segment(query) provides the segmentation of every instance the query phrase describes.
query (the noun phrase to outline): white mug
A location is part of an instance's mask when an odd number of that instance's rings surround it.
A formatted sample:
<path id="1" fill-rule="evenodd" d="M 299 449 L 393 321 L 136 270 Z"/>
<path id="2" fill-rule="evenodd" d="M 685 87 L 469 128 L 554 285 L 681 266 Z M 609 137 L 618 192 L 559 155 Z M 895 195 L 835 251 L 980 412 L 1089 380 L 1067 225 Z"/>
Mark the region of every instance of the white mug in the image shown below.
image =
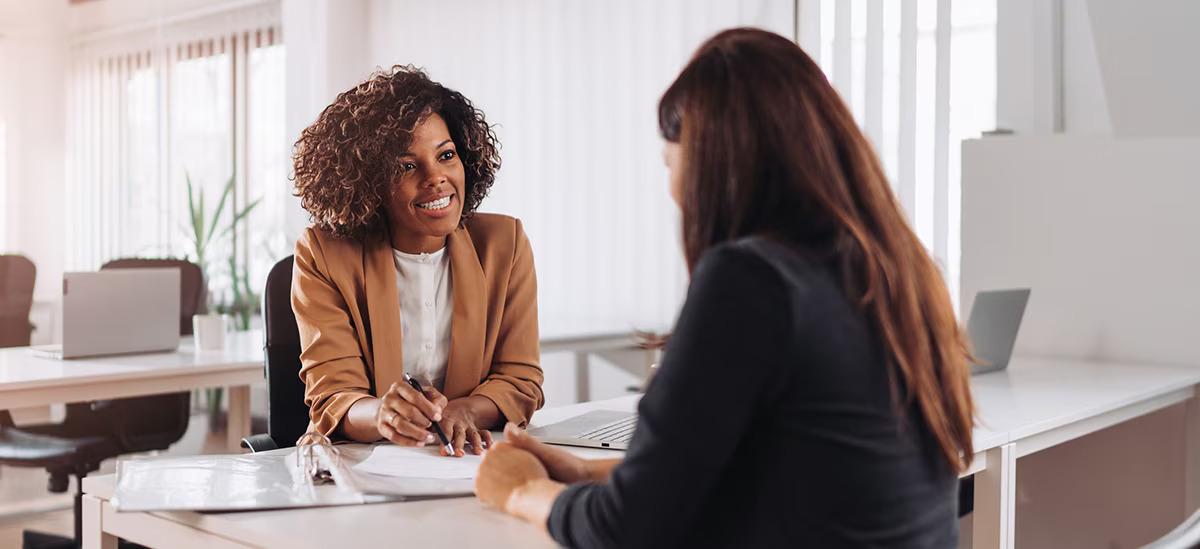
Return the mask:
<path id="1" fill-rule="evenodd" d="M 227 324 L 226 315 L 211 313 L 193 315 L 193 336 L 196 350 L 206 351 L 223 349 Z"/>

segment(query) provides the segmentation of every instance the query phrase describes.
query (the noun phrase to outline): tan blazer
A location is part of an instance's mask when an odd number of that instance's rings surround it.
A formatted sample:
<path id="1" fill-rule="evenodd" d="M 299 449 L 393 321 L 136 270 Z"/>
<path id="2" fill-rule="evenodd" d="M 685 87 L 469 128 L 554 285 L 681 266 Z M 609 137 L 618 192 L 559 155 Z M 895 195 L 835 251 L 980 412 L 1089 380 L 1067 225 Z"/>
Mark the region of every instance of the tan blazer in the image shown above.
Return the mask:
<path id="1" fill-rule="evenodd" d="M 305 400 L 310 409 L 310 428 L 329 436 L 355 401 L 387 391 L 391 384 L 402 382 L 401 326 L 396 269 L 390 244 L 385 238 L 369 243 L 334 238 L 329 232 L 309 227 L 296 245 L 291 302 L 298 321 L 302 350 L 300 375 L 306 384 Z M 447 238 L 453 307 L 449 356 L 443 393 L 450 399 L 479 394 L 493 401 L 507 420 L 524 426 L 544 402 L 539 350 L 535 272 L 531 249 L 518 219 L 494 214 L 477 214 Z"/>

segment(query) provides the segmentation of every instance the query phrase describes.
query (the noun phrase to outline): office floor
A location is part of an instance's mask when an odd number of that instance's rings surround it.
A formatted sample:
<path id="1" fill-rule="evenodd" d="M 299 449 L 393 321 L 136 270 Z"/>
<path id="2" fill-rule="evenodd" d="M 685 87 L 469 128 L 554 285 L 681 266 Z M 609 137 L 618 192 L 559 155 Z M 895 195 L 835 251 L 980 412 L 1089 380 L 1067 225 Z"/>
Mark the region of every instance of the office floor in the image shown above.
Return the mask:
<path id="1" fill-rule="evenodd" d="M 66 494 L 52 494 L 46 491 L 47 474 L 44 470 L 6 467 L 0 467 L 0 549 L 16 549 L 21 547 L 22 531 L 32 530 L 68 536 L 73 534 L 72 498 L 75 489 L 73 485 Z M 163 454 L 175 454 L 226 453 L 224 429 L 209 432 L 206 415 L 200 413 L 192 416 L 188 430 L 183 439 Z M 102 464 L 100 473 L 108 473 L 114 471 L 115 461 L 111 460 Z"/>

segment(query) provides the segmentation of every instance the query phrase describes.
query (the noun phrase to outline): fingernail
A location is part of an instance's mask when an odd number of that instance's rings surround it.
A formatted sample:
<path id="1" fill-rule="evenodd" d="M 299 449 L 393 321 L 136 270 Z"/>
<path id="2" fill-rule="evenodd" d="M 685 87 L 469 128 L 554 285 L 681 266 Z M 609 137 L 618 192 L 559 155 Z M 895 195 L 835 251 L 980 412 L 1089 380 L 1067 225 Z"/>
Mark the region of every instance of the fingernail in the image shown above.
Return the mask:
<path id="1" fill-rule="evenodd" d="M 434 421 L 441 421 L 442 417 L 441 413 L 440 412 L 436 412 L 434 417 Z"/>
<path id="2" fill-rule="evenodd" d="M 425 440 L 426 443 L 432 443 L 434 439 L 433 435 L 431 434 L 427 434 L 427 436 Z"/>

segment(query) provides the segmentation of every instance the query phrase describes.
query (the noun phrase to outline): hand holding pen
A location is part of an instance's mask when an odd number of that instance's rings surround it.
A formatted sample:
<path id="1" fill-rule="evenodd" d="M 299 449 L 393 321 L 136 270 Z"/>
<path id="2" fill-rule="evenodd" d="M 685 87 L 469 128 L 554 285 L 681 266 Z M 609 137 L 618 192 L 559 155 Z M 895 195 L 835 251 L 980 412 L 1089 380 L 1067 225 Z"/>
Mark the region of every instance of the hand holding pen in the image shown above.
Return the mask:
<path id="1" fill-rule="evenodd" d="M 437 416 L 432 423 L 432 429 L 436 434 L 448 456 L 455 456 L 455 451 L 449 440 L 437 422 L 441 420 L 441 415 L 440 410 L 445 407 L 446 401 L 445 397 L 433 389 L 431 389 L 441 400 L 441 404 Z M 421 386 L 419 382 L 408 374 L 404 373 L 404 379 L 413 389 L 422 394 L 426 392 Z"/>
<path id="2" fill-rule="evenodd" d="M 448 403 L 446 397 L 432 388 L 422 389 L 419 383 L 405 373 L 405 381 L 401 383 L 393 383 L 381 400 L 376 417 L 376 423 L 380 436 L 398 445 L 405 446 L 423 447 L 439 440 L 430 431 L 431 427 L 440 435 L 442 447 L 453 455 L 453 449 L 437 424 L 442 418 L 442 413 Z"/>

